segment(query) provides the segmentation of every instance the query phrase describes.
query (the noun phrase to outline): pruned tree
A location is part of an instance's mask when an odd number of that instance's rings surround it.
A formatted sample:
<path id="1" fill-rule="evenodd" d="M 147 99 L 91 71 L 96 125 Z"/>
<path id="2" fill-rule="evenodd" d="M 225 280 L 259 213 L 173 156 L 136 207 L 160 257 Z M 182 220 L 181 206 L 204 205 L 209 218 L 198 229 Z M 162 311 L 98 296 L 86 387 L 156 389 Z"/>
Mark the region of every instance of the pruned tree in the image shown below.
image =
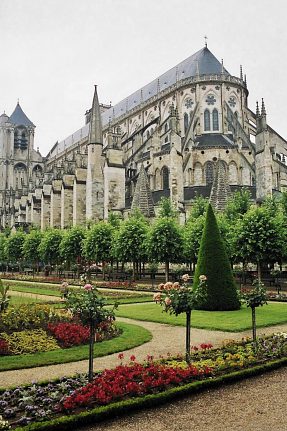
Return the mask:
<path id="1" fill-rule="evenodd" d="M 216 218 L 210 203 L 206 215 L 205 224 L 200 246 L 199 255 L 194 277 L 194 285 L 195 289 L 200 288 L 200 281 L 202 276 L 206 276 L 206 297 L 199 307 L 207 310 L 234 310 L 240 308 L 240 302 L 238 296 L 235 282 L 233 276 L 231 266 L 225 248 L 224 244 L 219 231 Z"/>

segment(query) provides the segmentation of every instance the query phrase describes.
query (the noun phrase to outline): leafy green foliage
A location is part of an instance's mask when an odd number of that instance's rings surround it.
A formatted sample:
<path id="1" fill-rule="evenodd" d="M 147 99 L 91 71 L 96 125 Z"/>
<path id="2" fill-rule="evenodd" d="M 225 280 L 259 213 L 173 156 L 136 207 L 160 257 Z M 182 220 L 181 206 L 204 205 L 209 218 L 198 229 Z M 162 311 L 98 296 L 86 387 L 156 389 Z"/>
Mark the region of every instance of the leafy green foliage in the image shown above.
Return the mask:
<path id="1" fill-rule="evenodd" d="M 218 227 L 215 215 L 210 204 L 209 204 L 206 216 L 206 220 L 201 242 L 198 259 L 194 279 L 194 286 L 198 289 L 200 282 L 200 276 L 205 275 L 207 278 L 207 293 L 206 300 L 202 302 L 200 308 L 207 310 L 234 310 L 240 308 L 240 303 L 237 295 L 236 286 L 233 277 L 232 271 Z"/>
<path id="2" fill-rule="evenodd" d="M 35 265 L 38 261 L 39 263 L 40 257 L 39 247 L 43 235 L 41 231 L 34 229 L 36 230 L 31 230 L 29 234 L 26 234 L 23 245 L 23 254 L 26 260 L 34 263 Z"/>
<path id="3" fill-rule="evenodd" d="M 51 350 L 55 350 L 60 348 L 57 343 L 55 339 L 47 334 L 43 329 L 37 329 L 33 330 L 26 330 L 9 334 L 5 333 L 1 333 L 0 337 L 8 343 L 9 354 L 13 355 L 17 355 L 28 354 L 39 352 L 46 352 Z"/>
<path id="4" fill-rule="evenodd" d="M 251 208 L 244 216 L 238 225 L 236 231 L 236 237 L 235 241 L 238 257 L 243 261 L 256 263 L 281 261 L 284 253 L 284 241 L 283 220 L 281 215 L 274 217 L 267 207 L 259 207 Z"/>
<path id="5" fill-rule="evenodd" d="M 103 221 L 102 221 L 92 226 L 88 232 L 83 244 L 84 253 L 87 259 L 97 262 L 102 261 L 108 261 L 111 259 L 112 241 L 113 229 L 111 225 Z"/>
<path id="6" fill-rule="evenodd" d="M 156 220 L 154 224 L 151 227 L 149 234 L 148 241 L 148 245 L 149 255 L 151 259 L 157 262 L 181 262 L 183 255 L 183 236 L 182 231 L 180 227 L 176 221 L 172 218 L 168 217 L 163 217 Z"/>
<path id="7" fill-rule="evenodd" d="M 248 308 L 249 307 L 253 308 L 255 307 L 262 306 L 267 303 L 267 292 L 263 284 L 257 280 L 256 279 L 253 283 L 253 289 L 244 293 L 242 296 Z"/>
<path id="8" fill-rule="evenodd" d="M 24 232 L 22 231 L 18 231 L 14 233 L 13 233 L 7 238 L 6 243 L 6 253 L 7 257 L 10 262 L 18 262 L 22 260 L 23 258 L 23 247 L 25 236 Z"/>
<path id="9" fill-rule="evenodd" d="M 160 201 L 159 217 L 161 218 L 164 217 L 168 217 L 175 218 L 176 216 L 176 210 L 173 206 L 170 199 L 162 197 Z"/>
<path id="10" fill-rule="evenodd" d="M 242 217 L 249 209 L 251 205 L 251 195 L 249 191 L 249 190 L 243 188 L 243 189 L 232 194 L 232 195 L 228 201 L 225 210 L 225 212 L 227 219 L 231 220 L 235 220 Z"/>
<path id="11" fill-rule="evenodd" d="M 86 285 L 83 291 L 79 292 L 69 292 L 66 303 L 66 308 L 71 311 L 73 315 L 79 318 L 84 325 L 93 323 L 96 326 L 105 321 L 114 319 L 114 311 L 106 308 L 107 303 L 105 299 L 101 296 L 97 290 L 90 285 Z"/>
<path id="12" fill-rule="evenodd" d="M 61 261 L 60 246 L 61 241 L 63 236 L 63 232 L 58 229 L 49 229 L 44 232 L 41 242 L 39 246 L 39 250 L 41 257 L 46 264 L 57 264 Z"/>
<path id="13" fill-rule="evenodd" d="M 70 264 L 76 263 L 78 259 L 82 254 L 83 241 L 85 237 L 85 232 L 86 232 L 84 228 L 80 226 L 74 226 L 64 232 L 60 245 L 60 253 L 63 258 Z"/>
<path id="14" fill-rule="evenodd" d="M 148 228 L 147 223 L 143 216 L 137 213 L 134 213 L 126 220 L 121 224 L 118 232 L 115 237 L 114 251 L 114 255 L 117 260 L 125 262 L 138 262 L 146 259 L 146 240 Z"/>
<path id="15" fill-rule="evenodd" d="M 188 221 L 192 221 L 197 219 L 200 217 L 205 215 L 207 210 L 208 204 L 209 203 L 208 199 L 200 195 L 196 196 L 192 203 L 192 207 L 190 212 L 189 215 Z"/>
<path id="16" fill-rule="evenodd" d="M 1 262 L 5 261 L 7 257 L 6 254 L 6 245 L 7 237 L 2 233 L 0 233 L 0 260 Z"/>
<path id="17" fill-rule="evenodd" d="M 186 260 L 194 263 L 197 261 L 200 244 L 205 222 L 205 215 L 201 215 L 194 219 L 190 219 L 187 223 L 184 228 L 184 253 Z"/>

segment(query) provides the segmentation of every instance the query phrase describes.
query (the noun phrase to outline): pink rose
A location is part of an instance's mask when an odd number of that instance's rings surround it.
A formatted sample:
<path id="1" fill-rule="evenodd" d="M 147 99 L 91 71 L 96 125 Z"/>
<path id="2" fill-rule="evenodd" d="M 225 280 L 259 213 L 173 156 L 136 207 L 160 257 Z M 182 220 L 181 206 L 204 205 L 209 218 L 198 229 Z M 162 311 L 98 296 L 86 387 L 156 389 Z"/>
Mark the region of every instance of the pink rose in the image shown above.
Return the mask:
<path id="1" fill-rule="evenodd" d="M 172 302 L 170 298 L 168 297 L 166 297 L 164 301 L 166 306 L 170 306 Z"/>
<path id="2" fill-rule="evenodd" d="M 167 282 L 166 284 L 165 282 L 164 289 L 167 290 L 168 290 L 172 289 L 173 285 L 173 283 L 171 282 Z"/>
<path id="3" fill-rule="evenodd" d="M 85 290 L 89 291 L 93 289 L 93 286 L 90 284 L 86 284 L 84 287 Z"/>
<path id="4" fill-rule="evenodd" d="M 174 282 L 172 287 L 173 289 L 178 290 L 180 288 L 180 284 L 178 282 Z"/>
<path id="5" fill-rule="evenodd" d="M 183 276 L 182 274 L 182 279 L 184 283 L 185 281 L 185 283 L 189 281 L 190 277 L 188 274 L 184 274 Z"/>
<path id="6" fill-rule="evenodd" d="M 161 294 L 159 291 L 157 294 L 156 292 L 153 296 L 153 300 L 156 302 L 160 302 L 161 298 Z"/>
<path id="7" fill-rule="evenodd" d="M 160 290 L 164 290 L 164 285 L 165 287 L 164 283 L 160 283 L 162 284 L 159 284 L 158 289 Z"/>

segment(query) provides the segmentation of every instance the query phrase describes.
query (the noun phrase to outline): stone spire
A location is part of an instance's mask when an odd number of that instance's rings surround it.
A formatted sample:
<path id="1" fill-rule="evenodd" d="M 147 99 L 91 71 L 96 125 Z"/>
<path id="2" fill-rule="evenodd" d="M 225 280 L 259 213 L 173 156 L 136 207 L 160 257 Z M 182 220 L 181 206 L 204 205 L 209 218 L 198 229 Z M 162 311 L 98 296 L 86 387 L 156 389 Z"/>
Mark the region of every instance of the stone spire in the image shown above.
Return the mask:
<path id="1" fill-rule="evenodd" d="M 144 167 L 142 163 L 140 170 L 137 181 L 134 194 L 132 203 L 131 208 L 133 210 L 137 208 L 147 217 L 155 217 L 154 204 L 149 184 L 147 175 Z"/>
<path id="2" fill-rule="evenodd" d="M 240 65 L 240 78 L 242 82 L 243 80 L 243 72 L 242 65 Z"/>
<path id="3" fill-rule="evenodd" d="M 87 168 L 86 191 L 86 218 L 92 220 L 99 220 L 103 219 L 104 207 L 104 189 L 103 166 L 104 161 L 102 151 L 103 147 L 101 114 L 100 109 L 97 92 L 97 86 L 95 86 L 93 101 L 91 112 L 88 142 L 88 157 Z"/>
<path id="4" fill-rule="evenodd" d="M 260 113 L 258 101 L 256 103 L 256 117 L 259 118 L 260 117 Z"/>
<path id="5" fill-rule="evenodd" d="M 89 133 L 88 144 L 96 144 L 103 145 L 102 136 L 102 128 L 101 115 L 98 97 L 97 90 L 97 85 L 95 85 L 94 95 L 93 99 L 90 124 Z"/>
<path id="6" fill-rule="evenodd" d="M 215 173 L 210 196 L 210 202 L 215 210 L 223 211 L 225 207 L 228 199 L 231 193 L 229 184 L 228 183 L 227 174 L 225 164 L 220 158 L 217 162 L 215 169 Z"/>

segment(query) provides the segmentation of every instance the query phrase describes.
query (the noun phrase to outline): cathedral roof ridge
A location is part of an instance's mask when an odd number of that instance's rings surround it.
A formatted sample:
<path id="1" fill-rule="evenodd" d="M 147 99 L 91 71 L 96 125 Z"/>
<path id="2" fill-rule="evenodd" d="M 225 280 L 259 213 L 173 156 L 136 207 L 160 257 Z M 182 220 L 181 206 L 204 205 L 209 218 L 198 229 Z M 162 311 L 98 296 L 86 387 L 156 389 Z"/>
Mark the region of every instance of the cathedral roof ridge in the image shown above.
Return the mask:
<path id="1" fill-rule="evenodd" d="M 35 127 L 35 126 L 32 121 L 28 118 L 22 109 L 18 100 L 16 107 L 10 117 L 10 122 L 16 125 L 30 126 Z"/>
<path id="2" fill-rule="evenodd" d="M 182 79 L 204 75 L 219 75 L 223 73 L 227 76 L 231 74 L 224 68 L 222 64 L 206 46 L 204 47 L 159 76 L 150 82 L 128 96 L 111 108 L 105 111 L 102 115 L 102 119 L 103 125 L 108 124 L 110 116 L 112 118 L 120 117 L 147 100 L 158 94 L 159 91 L 162 91 L 175 84 Z"/>

